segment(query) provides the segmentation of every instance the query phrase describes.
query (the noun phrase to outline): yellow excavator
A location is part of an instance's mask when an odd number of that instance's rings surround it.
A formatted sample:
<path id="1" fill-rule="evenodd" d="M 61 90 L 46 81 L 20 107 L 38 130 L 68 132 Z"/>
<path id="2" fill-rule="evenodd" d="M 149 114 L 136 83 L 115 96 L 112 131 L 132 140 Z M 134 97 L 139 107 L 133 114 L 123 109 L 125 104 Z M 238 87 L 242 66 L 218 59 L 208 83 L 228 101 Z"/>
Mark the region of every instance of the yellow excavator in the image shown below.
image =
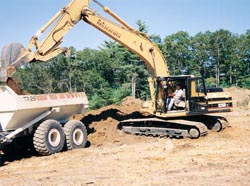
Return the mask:
<path id="1" fill-rule="evenodd" d="M 23 48 L 20 44 L 14 43 L 3 47 L 1 65 L 1 81 L 6 81 L 14 72 L 16 67 L 20 66 L 25 63 L 35 61 L 46 61 L 62 53 L 68 53 L 67 48 L 58 47 L 63 41 L 64 35 L 81 20 L 97 29 L 138 55 L 145 63 L 150 73 L 148 79 L 150 90 L 151 101 L 145 103 L 142 112 L 147 113 L 147 117 L 137 118 L 121 121 L 121 127 L 124 132 L 136 134 L 140 135 L 167 136 L 179 138 L 183 137 L 198 138 L 206 134 L 210 128 L 215 131 L 222 131 L 227 125 L 227 121 L 224 117 L 211 115 L 211 113 L 229 112 L 232 111 L 232 99 L 230 95 L 219 88 L 206 88 L 204 78 L 191 75 L 170 76 L 166 61 L 157 45 L 144 33 L 140 32 L 129 25 L 108 8 L 96 0 L 92 1 L 101 6 L 105 13 L 113 17 L 115 21 L 105 18 L 90 8 L 91 0 L 72 0 L 67 6 L 62 9 L 46 24 L 42 27 L 36 35 L 31 38 L 27 48 Z M 174 96 L 175 86 L 180 86 L 183 93 L 178 102 L 173 101 L 173 107 L 169 108 L 171 100 Z M 40 44 L 38 39 L 39 35 L 45 32 L 48 29 L 48 34 Z"/>

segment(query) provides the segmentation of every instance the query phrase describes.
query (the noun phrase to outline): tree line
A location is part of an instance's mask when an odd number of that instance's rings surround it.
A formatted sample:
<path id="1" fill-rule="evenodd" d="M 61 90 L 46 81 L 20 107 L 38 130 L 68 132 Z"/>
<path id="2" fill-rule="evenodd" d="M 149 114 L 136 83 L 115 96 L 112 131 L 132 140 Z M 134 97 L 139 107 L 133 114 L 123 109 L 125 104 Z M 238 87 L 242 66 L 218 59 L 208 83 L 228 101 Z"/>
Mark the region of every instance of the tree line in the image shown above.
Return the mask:
<path id="1" fill-rule="evenodd" d="M 19 68 L 15 76 L 23 89 L 30 93 L 38 94 L 59 92 L 78 91 L 86 91 L 88 97 L 90 102 L 90 108 L 94 109 L 114 103 L 119 103 L 124 97 L 132 94 L 143 99 L 150 99 L 147 78 L 149 73 L 145 65 L 138 56 L 134 54 L 116 42 L 112 41 L 105 41 L 98 49 L 83 48 L 85 49 L 78 51 L 73 47 L 70 47 L 71 53 L 71 57 L 66 57 L 61 55 L 45 63 L 36 63 L 26 64 L 23 68 Z M 197 76 L 203 76 L 206 80 L 208 86 L 220 86 L 225 87 L 234 86 L 250 88 L 250 29 L 243 34 L 239 35 L 222 29 L 214 32 L 209 31 L 191 36 L 186 32 L 181 31 L 162 38 L 158 35 L 150 35 L 150 38 L 158 45 L 167 61 L 167 64 L 171 75 L 191 74 Z M 141 32 L 147 33 L 147 28 L 143 22 L 139 21 L 137 23 Z"/>

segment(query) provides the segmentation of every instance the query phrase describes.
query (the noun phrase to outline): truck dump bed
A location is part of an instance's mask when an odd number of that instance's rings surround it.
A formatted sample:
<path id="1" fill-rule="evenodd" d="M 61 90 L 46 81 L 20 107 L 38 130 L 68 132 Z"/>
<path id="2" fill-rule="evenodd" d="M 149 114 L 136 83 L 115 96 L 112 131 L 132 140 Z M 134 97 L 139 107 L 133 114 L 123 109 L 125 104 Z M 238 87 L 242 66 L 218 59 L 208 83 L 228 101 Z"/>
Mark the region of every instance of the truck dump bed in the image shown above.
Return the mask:
<path id="1" fill-rule="evenodd" d="M 53 109 L 56 111 L 52 112 L 42 119 L 53 119 L 58 121 L 61 123 L 66 122 L 71 116 L 75 114 L 79 114 L 85 112 L 88 107 L 88 102 L 86 94 L 84 92 L 72 93 L 43 94 L 39 95 L 17 95 L 12 89 L 7 86 L 0 86 L 0 131 L 12 131 L 24 126 L 36 118 L 45 113 Z"/>

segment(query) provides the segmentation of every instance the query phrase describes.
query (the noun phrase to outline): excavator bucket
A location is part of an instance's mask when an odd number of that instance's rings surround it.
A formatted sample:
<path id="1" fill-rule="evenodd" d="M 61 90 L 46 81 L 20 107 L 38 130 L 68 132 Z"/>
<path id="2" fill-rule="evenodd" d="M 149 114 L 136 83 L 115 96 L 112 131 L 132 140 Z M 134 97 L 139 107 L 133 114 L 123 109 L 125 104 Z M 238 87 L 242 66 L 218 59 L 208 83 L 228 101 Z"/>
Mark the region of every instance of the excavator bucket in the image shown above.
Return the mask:
<path id="1" fill-rule="evenodd" d="M 27 61 L 27 56 L 30 54 L 20 43 L 14 42 L 4 46 L 1 53 L 1 60 L 0 77 L 0 81 L 2 82 L 6 82 L 7 78 L 11 76 L 15 71 L 15 67 L 18 67 L 22 65 Z"/>

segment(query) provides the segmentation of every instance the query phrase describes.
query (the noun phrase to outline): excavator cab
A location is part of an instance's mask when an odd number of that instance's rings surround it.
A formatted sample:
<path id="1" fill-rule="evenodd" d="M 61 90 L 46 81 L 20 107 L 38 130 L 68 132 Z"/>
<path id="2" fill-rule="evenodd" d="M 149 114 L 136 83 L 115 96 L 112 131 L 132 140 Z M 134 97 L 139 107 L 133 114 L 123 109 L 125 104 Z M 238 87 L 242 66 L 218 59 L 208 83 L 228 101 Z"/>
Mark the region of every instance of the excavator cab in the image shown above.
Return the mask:
<path id="1" fill-rule="evenodd" d="M 188 107 L 187 96 L 188 92 L 188 82 L 186 77 L 184 76 L 173 76 L 169 77 L 161 77 L 157 78 L 156 83 L 156 104 L 155 102 L 156 108 L 156 112 L 160 112 L 164 113 L 178 111 L 185 111 Z M 179 91 L 181 91 L 180 96 L 176 100 L 175 94 Z M 173 101 L 172 104 L 171 103 L 171 99 Z M 178 91 L 176 87 L 178 87 Z M 170 103 L 171 107 L 170 109 Z"/>
<path id="2" fill-rule="evenodd" d="M 169 117 L 172 113 L 175 117 L 178 112 L 181 116 L 181 112 L 185 113 L 185 115 L 193 115 L 209 113 L 214 112 L 227 112 L 231 110 L 232 106 L 232 101 L 231 96 L 224 92 L 223 93 L 223 89 L 208 88 L 206 87 L 204 78 L 200 77 L 195 77 L 191 75 L 184 75 L 180 76 L 160 77 L 156 78 L 156 99 L 155 104 L 157 113 L 167 114 Z M 177 85 L 179 86 L 182 92 L 182 96 L 178 100 L 174 102 L 173 106 L 169 110 L 169 105 L 174 97 L 176 90 Z"/>

